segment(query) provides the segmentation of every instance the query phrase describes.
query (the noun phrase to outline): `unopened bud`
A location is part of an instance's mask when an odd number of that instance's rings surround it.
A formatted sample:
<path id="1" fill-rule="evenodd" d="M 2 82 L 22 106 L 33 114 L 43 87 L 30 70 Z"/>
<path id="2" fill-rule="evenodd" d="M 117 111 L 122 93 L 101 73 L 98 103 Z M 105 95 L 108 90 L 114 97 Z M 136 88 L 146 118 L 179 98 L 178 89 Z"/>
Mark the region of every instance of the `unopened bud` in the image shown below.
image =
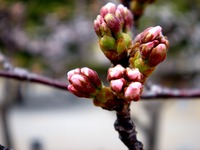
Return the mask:
<path id="1" fill-rule="evenodd" d="M 80 91 L 76 91 L 78 90 L 71 84 L 69 85 L 68 86 L 68 90 L 72 93 L 78 97 L 89 98 L 91 97 L 91 95 L 87 93 L 81 93 Z"/>
<path id="2" fill-rule="evenodd" d="M 137 35 L 135 39 L 134 40 L 134 45 L 130 51 L 129 50 L 130 57 L 129 61 L 131 66 L 134 67 L 138 68 L 141 73 L 146 76 L 149 76 L 151 73 L 159 63 L 160 63 L 165 59 L 167 54 L 167 50 L 169 46 L 169 42 L 166 37 L 162 35 L 162 28 L 159 26 L 155 26 L 157 27 L 152 27 L 148 28 L 141 33 Z"/>
<path id="3" fill-rule="evenodd" d="M 82 70 L 81 71 L 82 75 L 84 75 L 89 79 L 92 84 L 101 89 L 102 87 L 102 82 L 101 82 L 97 73 L 97 72 L 89 68 L 85 67 L 80 69 Z"/>
<path id="4" fill-rule="evenodd" d="M 108 3 L 104 6 L 102 7 L 100 11 L 100 14 L 103 18 L 106 14 L 110 13 L 111 14 L 115 14 L 116 9 L 116 5 L 112 3 L 108 2 L 110 3 Z"/>
<path id="5" fill-rule="evenodd" d="M 124 96 L 126 100 L 131 101 L 138 101 L 140 98 L 140 96 L 142 92 L 142 84 L 139 82 L 132 82 L 126 89 L 125 87 L 125 91 Z"/>
<path id="6" fill-rule="evenodd" d="M 94 22 L 94 29 L 99 39 L 100 48 L 108 59 L 115 65 L 119 63 L 120 61 L 125 59 L 127 56 L 127 52 L 128 48 L 132 45 L 131 30 L 131 29 L 133 22 L 133 18 L 131 13 L 127 8 L 122 5 L 118 5 L 117 7 L 113 4 L 111 3 L 107 3 L 100 11 L 100 16 L 99 14 Z"/>
<path id="7" fill-rule="evenodd" d="M 166 45 L 162 44 L 159 44 L 158 46 L 153 49 L 149 57 L 148 64 L 151 66 L 155 66 L 162 62 L 166 57 L 167 48 Z"/>
<path id="8" fill-rule="evenodd" d="M 160 36 L 162 29 L 160 26 L 155 26 L 157 27 L 150 27 L 143 31 L 140 38 L 141 43 L 145 43 L 156 39 L 156 37 Z"/>
<path id="9" fill-rule="evenodd" d="M 74 75 L 73 75 L 69 81 L 74 87 L 75 89 L 81 93 L 90 93 L 92 95 L 96 92 L 96 88 L 90 81 L 87 77 L 82 75 L 76 74 Z"/>
<path id="10" fill-rule="evenodd" d="M 125 73 L 126 78 L 128 78 L 130 82 L 131 81 L 135 81 L 140 82 L 142 80 L 143 76 L 140 72 L 138 68 L 134 68 L 132 69 L 128 67 L 127 66 Z"/>
<path id="11" fill-rule="evenodd" d="M 123 77 L 125 72 L 125 68 L 122 66 L 118 64 L 119 65 L 117 65 L 114 67 L 108 69 L 107 80 L 110 81 L 114 79 L 118 79 Z"/>
<path id="12" fill-rule="evenodd" d="M 126 82 L 124 78 L 119 78 L 121 79 L 112 80 L 110 81 L 110 85 L 112 90 L 117 93 L 121 93 L 126 84 Z"/>
<path id="13" fill-rule="evenodd" d="M 124 7 L 121 3 L 119 6 L 118 4 L 117 10 L 116 10 L 117 14 L 121 14 L 122 18 L 123 18 L 124 32 L 129 33 L 131 34 L 131 30 L 133 23 L 133 16 L 131 12 L 129 11 L 127 7 Z M 117 11 L 118 9 L 119 11 L 118 13 Z"/>
<path id="14" fill-rule="evenodd" d="M 68 79 L 70 83 L 69 87 L 68 85 L 68 90 L 77 96 L 82 97 L 86 97 L 86 98 L 90 97 L 94 97 L 102 87 L 102 84 L 99 78 L 97 73 L 94 71 L 86 67 L 85 67 L 81 69 L 80 68 L 72 70 L 68 72 Z"/>
<path id="15" fill-rule="evenodd" d="M 104 19 L 107 25 L 116 37 L 117 38 L 121 38 L 122 36 L 122 31 L 120 27 L 120 23 L 118 19 L 113 15 L 115 14 L 111 14 L 109 13 L 105 15 Z"/>

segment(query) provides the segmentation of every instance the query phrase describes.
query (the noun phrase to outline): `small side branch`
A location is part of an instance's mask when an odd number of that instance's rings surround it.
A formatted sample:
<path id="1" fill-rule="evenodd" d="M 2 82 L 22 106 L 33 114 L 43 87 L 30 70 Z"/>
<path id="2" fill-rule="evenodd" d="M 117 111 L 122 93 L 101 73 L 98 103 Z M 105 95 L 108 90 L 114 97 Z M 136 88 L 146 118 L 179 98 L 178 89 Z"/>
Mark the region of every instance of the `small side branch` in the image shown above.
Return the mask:
<path id="1" fill-rule="evenodd" d="M 158 85 L 153 84 L 148 87 L 150 88 L 146 90 L 148 91 L 146 91 L 141 95 L 141 99 L 146 99 L 144 100 L 151 99 L 167 99 L 178 98 L 185 99 L 185 100 L 189 98 L 199 98 L 200 96 L 200 89 L 177 89 L 167 88 L 162 86 L 158 86 Z"/>
<path id="2" fill-rule="evenodd" d="M 66 83 L 60 82 L 49 78 L 34 74 L 30 73 L 27 71 L 25 70 L 15 69 L 12 71 L 7 71 L 1 70 L 0 72 L 0 76 L 2 77 L 9 78 L 21 81 L 26 81 L 30 82 L 37 83 L 45 85 L 52 87 L 53 87 L 64 90 L 68 90 L 68 87 L 67 89 L 68 84 Z"/>

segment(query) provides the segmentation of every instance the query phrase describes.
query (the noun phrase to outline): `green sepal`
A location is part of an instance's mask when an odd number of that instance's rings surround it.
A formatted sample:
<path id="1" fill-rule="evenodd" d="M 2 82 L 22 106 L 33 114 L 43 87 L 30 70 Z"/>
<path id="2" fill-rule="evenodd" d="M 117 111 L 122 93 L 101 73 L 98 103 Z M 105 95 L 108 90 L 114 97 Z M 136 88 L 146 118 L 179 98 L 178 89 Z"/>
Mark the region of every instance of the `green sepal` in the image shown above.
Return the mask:
<path id="1" fill-rule="evenodd" d="M 121 38 L 117 40 L 117 53 L 120 54 L 127 50 L 127 47 L 125 42 L 123 38 Z"/>
<path id="2" fill-rule="evenodd" d="M 100 46 L 102 51 L 115 50 L 115 43 L 116 41 L 113 37 L 109 36 L 103 36 L 99 41 Z"/>

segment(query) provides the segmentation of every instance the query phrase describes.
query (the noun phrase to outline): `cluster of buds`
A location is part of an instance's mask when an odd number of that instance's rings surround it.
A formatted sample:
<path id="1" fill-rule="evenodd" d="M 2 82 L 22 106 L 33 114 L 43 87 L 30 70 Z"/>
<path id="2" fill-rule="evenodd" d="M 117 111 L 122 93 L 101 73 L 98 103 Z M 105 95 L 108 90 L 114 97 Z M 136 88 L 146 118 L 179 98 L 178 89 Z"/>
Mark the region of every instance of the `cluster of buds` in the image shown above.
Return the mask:
<path id="1" fill-rule="evenodd" d="M 82 68 L 79 68 L 72 70 L 68 72 L 68 79 L 70 83 L 68 86 L 68 90 L 72 93 L 78 97 L 88 98 L 92 98 L 93 100 L 94 105 L 99 106 L 105 109 L 109 110 L 113 110 L 117 105 L 116 97 L 112 90 L 108 87 L 103 86 L 102 82 L 101 82 L 97 73 L 93 70 L 86 67 Z"/>
<path id="2" fill-rule="evenodd" d="M 142 92 L 142 86 L 143 88 L 141 81 L 143 81 L 143 76 L 137 68 L 128 68 L 130 67 L 124 68 L 124 67 L 120 65 L 116 65 L 115 67 L 109 68 L 108 72 L 107 79 L 110 83 L 110 86 L 113 92 L 115 92 L 115 93 L 118 98 L 121 98 L 127 101 L 138 101 Z"/>
<path id="3" fill-rule="evenodd" d="M 118 63 L 121 60 L 127 57 L 127 50 L 132 44 L 132 34 L 131 30 L 133 22 L 133 18 L 132 14 L 127 8 L 122 5 L 121 4 L 117 6 L 112 3 L 109 3 L 102 7 L 99 14 L 94 22 L 94 29 L 99 39 L 99 44 L 101 49 L 107 58 L 114 64 Z"/>
<path id="4" fill-rule="evenodd" d="M 138 68 L 142 74 L 148 77 L 159 63 L 160 63 L 166 58 L 167 50 L 169 46 L 169 43 L 166 37 L 162 35 L 162 28 L 159 26 L 155 26 L 157 27 L 150 27 L 145 30 L 141 33 L 139 34 L 135 37 L 133 47 L 129 50 L 130 60 L 129 58 L 130 67 L 134 68 Z"/>
<path id="5" fill-rule="evenodd" d="M 128 103 L 132 101 L 138 101 L 142 92 L 143 86 L 146 79 L 152 72 L 158 64 L 162 62 L 166 57 L 167 50 L 169 46 L 169 43 L 166 37 L 163 36 L 162 32 L 162 28 L 159 26 L 149 28 L 145 30 L 141 33 L 137 35 L 133 41 L 131 37 L 131 29 L 133 22 L 133 17 L 131 12 L 127 8 L 122 5 L 115 6 L 114 4 L 108 3 L 100 10 L 100 14 L 94 22 L 94 28 L 97 35 L 99 39 L 99 44 L 101 49 L 105 55 L 115 66 L 108 69 L 107 79 L 110 83 L 110 87 L 105 87 L 100 80 L 98 74 L 93 70 L 86 67 L 82 68 L 75 69 L 68 72 L 68 79 L 70 83 L 68 87 L 68 90 L 78 97 L 92 98 L 94 105 L 99 106 L 105 109 L 110 110 L 116 110 L 117 107 L 121 106 L 122 101 Z M 141 3 L 146 2 L 150 3 L 154 0 L 133 0 L 131 1 Z"/>

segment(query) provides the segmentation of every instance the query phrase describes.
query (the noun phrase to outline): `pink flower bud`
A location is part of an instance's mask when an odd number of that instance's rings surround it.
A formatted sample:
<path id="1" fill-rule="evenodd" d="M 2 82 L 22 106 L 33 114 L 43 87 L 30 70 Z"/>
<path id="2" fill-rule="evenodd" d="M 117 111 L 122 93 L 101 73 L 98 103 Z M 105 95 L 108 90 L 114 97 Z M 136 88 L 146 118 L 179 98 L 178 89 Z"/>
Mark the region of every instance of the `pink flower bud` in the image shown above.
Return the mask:
<path id="1" fill-rule="evenodd" d="M 166 57 L 167 48 L 166 45 L 162 44 L 159 44 L 158 46 L 153 49 L 149 57 L 148 65 L 149 64 L 151 66 L 155 66 L 162 62 Z"/>
<path id="2" fill-rule="evenodd" d="M 132 11 L 129 11 L 127 7 L 125 7 L 121 4 L 119 5 L 118 6 L 116 12 L 116 16 L 117 14 L 121 14 L 122 15 L 117 15 L 121 18 L 120 16 L 122 16 L 123 20 L 124 28 L 126 31 L 124 32 L 129 32 L 132 27 L 133 23 L 133 16 L 131 12 Z"/>
<path id="3" fill-rule="evenodd" d="M 134 41 L 134 45 L 132 50 L 130 50 L 130 60 L 132 60 L 131 64 L 134 64 L 134 66 L 140 66 L 139 69 L 142 74 L 146 74 L 143 72 L 148 72 L 148 69 L 151 73 L 150 69 L 151 71 L 153 66 L 154 67 L 163 61 L 166 57 L 167 50 L 169 46 L 169 42 L 166 37 L 164 37 L 161 31 L 162 31 L 162 28 L 159 26 L 155 26 L 157 27 L 151 27 L 143 31 L 143 32 L 136 36 L 135 40 Z M 139 57 L 136 58 L 135 56 L 136 52 L 135 53 L 136 49 L 140 54 Z M 145 67 L 141 67 L 145 65 L 147 67 L 143 68 Z"/>
<path id="4" fill-rule="evenodd" d="M 159 41 L 157 40 L 156 40 L 143 44 L 140 45 L 140 49 L 143 59 L 148 59 L 149 56 L 153 48 L 159 44 Z"/>
<path id="5" fill-rule="evenodd" d="M 144 43 L 148 42 L 153 40 L 161 34 L 162 28 L 159 26 L 155 26 L 157 27 L 150 27 L 146 29 L 146 30 L 142 32 L 141 37 L 141 42 Z"/>
<path id="6" fill-rule="evenodd" d="M 96 91 L 96 87 L 93 85 L 92 84 L 88 78 L 87 77 L 80 74 L 77 74 L 73 75 L 69 81 L 70 81 L 76 90 L 82 93 L 94 93 Z"/>
<path id="7" fill-rule="evenodd" d="M 103 36 L 102 35 L 100 28 L 101 22 L 102 24 L 101 19 L 104 19 L 99 15 L 98 15 L 96 20 L 94 20 L 94 30 L 98 36 L 99 37 Z"/>
<path id="8" fill-rule="evenodd" d="M 78 97 L 90 98 L 91 97 L 90 94 L 86 93 L 82 93 L 76 90 L 76 89 L 73 85 L 69 84 L 71 85 L 68 85 L 68 90 L 72 93 Z"/>
<path id="9" fill-rule="evenodd" d="M 81 69 L 80 68 L 72 70 L 68 72 L 68 79 L 70 83 L 70 85 L 68 87 L 69 91 L 70 91 L 77 96 L 82 97 L 91 97 L 95 96 L 102 87 L 102 84 L 99 78 L 97 73 L 94 71 L 86 67 L 85 67 Z"/>
<path id="10" fill-rule="evenodd" d="M 127 67 L 125 72 L 125 76 L 130 80 L 128 81 L 135 81 L 140 82 L 142 80 L 143 76 L 140 72 L 138 68 L 134 68 L 132 69 L 128 67 Z"/>
<path id="11" fill-rule="evenodd" d="M 80 68 L 76 68 L 76 69 L 69 71 L 67 74 L 69 82 L 70 82 L 71 78 L 74 74 L 80 74 L 81 73 L 81 69 Z"/>
<path id="12" fill-rule="evenodd" d="M 118 38 L 120 38 L 122 35 L 121 31 L 120 24 L 119 20 L 112 14 L 106 14 L 104 18 L 105 21 L 107 25 L 110 29 L 117 37 Z"/>
<path id="13" fill-rule="evenodd" d="M 117 93 L 121 93 L 123 89 L 126 84 L 126 82 L 124 78 L 119 78 L 121 79 L 112 80 L 110 81 L 110 85 L 112 90 Z"/>
<path id="14" fill-rule="evenodd" d="M 142 92 L 142 84 L 139 82 L 133 82 L 126 88 L 125 89 L 124 96 L 126 100 L 131 101 L 138 101 L 140 98 L 140 96 Z"/>
<path id="15" fill-rule="evenodd" d="M 118 64 L 119 65 L 114 66 L 116 67 L 110 68 L 108 70 L 107 80 L 110 81 L 110 80 L 122 78 L 124 76 L 125 68 L 122 66 Z"/>
<path id="16" fill-rule="evenodd" d="M 101 82 L 97 73 L 97 72 L 89 68 L 85 67 L 83 68 L 81 68 L 81 74 L 87 76 L 85 77 L 89 77 L 88 78 L 92 84 L 96 86 L 101 89 L 102 87 L 102 82 Z"/>
<path id="17" fill-rule="evenodd" d="M 128 48 L 132 45 L 131 30 L 133 19 L 131 12 L 125 7 L 122 5 L 118 5 L 118 7 L 117 7 L 112 3 L 107 3 L 100 11 L 100 16 L 99 14 L 94 22 L 94 29 L 99 39 L 99 44 L 101 49 L 105 55 L 114 65 L 119 64 L 119 62 L 127 57 L 127 52 Z"/>
<path id="18" fill-rule="evenodd" d="M 106 14 L 110 13 L 111 14 L 115 14 L 116 8 L 115 4 L 111 3 L 107 3 L 106 5 L 102 7 L 100 11 L 100 14 L 103 18 Z"/>

